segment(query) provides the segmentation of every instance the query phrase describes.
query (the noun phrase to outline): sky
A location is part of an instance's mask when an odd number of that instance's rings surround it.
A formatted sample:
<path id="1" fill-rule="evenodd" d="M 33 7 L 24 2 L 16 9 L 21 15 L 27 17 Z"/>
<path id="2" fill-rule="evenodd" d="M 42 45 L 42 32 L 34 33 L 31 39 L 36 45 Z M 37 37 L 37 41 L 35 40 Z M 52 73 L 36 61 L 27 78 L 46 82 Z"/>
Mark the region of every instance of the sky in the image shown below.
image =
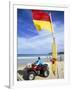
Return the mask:
<path id="1" fill-rule="evenodd" d="M 32 15 L 32 10 L 24 9 L 17 9 L 17 45 L 18 43 L 17 48 L 17 53 L 20 54 L 47 54 L 51 52 L 52 52 L 52 46 L 51 48 L 52 44 L 52 33 L 47 31 L 48 30 L 42 30 L 38 32 L 39 31 L 35 29 L 37 28 L 34 26 Z M 57 46 L 57 51 L 59 52 L 63 52 L 64 50 L 64 11 L 46 11 L 46 10 L 43 12 L 49 12 L 47 13 L 51 12 L 52 18 L 52 23 L 54 30 L 56 40 Z"/>

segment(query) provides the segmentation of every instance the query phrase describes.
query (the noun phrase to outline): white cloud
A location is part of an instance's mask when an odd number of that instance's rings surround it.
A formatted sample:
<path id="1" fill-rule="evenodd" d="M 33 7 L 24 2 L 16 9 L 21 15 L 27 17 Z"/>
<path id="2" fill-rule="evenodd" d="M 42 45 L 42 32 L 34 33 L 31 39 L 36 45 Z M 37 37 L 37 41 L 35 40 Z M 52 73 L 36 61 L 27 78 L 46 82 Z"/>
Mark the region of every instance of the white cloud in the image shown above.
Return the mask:
<path id="1" fill-rule="evenodd" d="M 50 38 L 51 37 L 48 32 L 45 31 L 39 32 L 39 35 L 33 38 L 30 38 L 30 39 L 25 39 L 25 38 L 18 38 L 18 50 L 22 49 L 22 50 L 26 50 L 27 51 L 31 49 L 33 53 L 34 51 L 39 52 L 40 51 L 40 52 L 43 51 L 43 52 L 46 51 L 46 49 L 48 49 L 50 45 L 50 44 L 49 44 L 51 40 L 51 38 Z M 49 36 L 50 36 L 50 37 Z M 25 51 L 24 51 L 25 52 Z"/>
<path id="2" fill-rule="evenodd" d="M 29 53 L 27 54 L 32 53 L 30 54 L 35 53 L 33 54 L 38 53 L 47 53 L 51 51 L 52 38 L 52 34 L 45 30 L 42 30 L 38 33 L 40 34 L 36 36 L 28 39 L 23 38 L 19 37 L 18 38 L 18 53 L 26 53 L 24 54 Z M 63 44 L 64 46 L 64 33 L 61 29 L 61 31 L 55 33 L 56 40 L 58 47 L 58 51 L 63 50 L 64 49 Z M 59 29 L 55 24 L 53 24 L 54 26 L 54 30 L 56 27 L 56 30 L 60 30 Z M 63 25 L 62 28 L 63 30 Z"/>

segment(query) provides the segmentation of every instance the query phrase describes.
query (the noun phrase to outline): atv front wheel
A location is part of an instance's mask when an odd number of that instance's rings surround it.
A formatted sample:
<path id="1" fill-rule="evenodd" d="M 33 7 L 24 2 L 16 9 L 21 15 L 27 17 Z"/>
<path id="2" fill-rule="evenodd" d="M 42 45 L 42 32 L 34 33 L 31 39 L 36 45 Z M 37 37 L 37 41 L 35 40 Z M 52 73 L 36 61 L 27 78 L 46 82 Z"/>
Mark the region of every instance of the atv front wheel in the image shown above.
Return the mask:
<path id="1" fill-rule="evenodd" d="M 32 71 L 28 73 L 28 80 L 34 80 L 35 78 L 35 73 Z"/>

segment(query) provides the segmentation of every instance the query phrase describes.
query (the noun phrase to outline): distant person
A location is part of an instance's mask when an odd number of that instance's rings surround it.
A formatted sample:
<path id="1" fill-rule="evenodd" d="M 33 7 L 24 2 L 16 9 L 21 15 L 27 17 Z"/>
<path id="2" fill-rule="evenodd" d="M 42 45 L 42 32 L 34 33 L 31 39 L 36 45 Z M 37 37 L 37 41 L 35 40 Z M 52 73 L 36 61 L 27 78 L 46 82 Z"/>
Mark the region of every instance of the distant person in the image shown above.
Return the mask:
<path id="1" fill-rule="evenodd" d="M 39 56 L 38 59 L 34 64 L 37 65 L 43 65 L 43 62 Z"/>

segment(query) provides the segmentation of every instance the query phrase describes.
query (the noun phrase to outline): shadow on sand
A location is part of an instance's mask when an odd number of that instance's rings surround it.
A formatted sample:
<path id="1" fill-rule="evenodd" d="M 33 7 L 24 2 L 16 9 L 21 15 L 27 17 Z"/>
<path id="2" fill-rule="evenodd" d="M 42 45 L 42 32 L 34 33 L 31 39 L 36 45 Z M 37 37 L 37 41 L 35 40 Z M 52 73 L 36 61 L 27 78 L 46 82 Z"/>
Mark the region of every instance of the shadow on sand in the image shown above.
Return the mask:
<path id="1" fill-rule="evenodd" d="M 22 70 L 18 70 L 17 72 L 21 75 L 23 75 L 24 71 Z"/>

